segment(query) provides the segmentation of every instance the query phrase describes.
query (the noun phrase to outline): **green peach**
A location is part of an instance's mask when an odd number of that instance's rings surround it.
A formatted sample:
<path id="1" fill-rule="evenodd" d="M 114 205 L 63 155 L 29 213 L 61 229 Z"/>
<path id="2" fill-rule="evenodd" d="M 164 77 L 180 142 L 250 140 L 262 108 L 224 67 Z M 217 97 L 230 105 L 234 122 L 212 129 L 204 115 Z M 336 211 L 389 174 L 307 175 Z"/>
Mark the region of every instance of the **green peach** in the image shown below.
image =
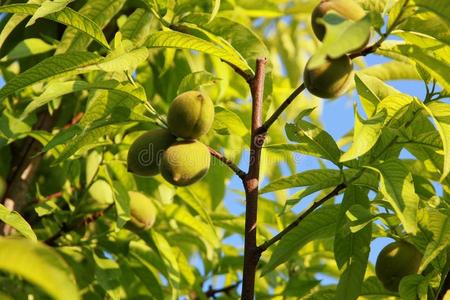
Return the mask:
<path id="1" fill-rule="evenodd" d="M 317 22 L 318 18 L 323 18 L 328 11 L 333 10 L 346 19 L 356 21 L 362 19 L 366 14 L 364 10 L 355 2 L 351 0 L 322 0 L 315 8 L 312 13 L 311 18 L 311 23 L 313 31 L 318 39 L 322 41 L 325 35 L 326 29 L 324 25 Z"/>
<path id="2" fill-rule="evenodd" d="M 138 192 L 133 191 L 129 191 L 130 205 L 130 213 L 131 219 L 130 221 L 136 228 L 144 230 L 151 228 L 154 224 L 156 219 L 157 210 L 152 201 L 143 194 Z"/>
<path id="3" fill-rule="evenodd" d="M 398 291 L 401 279 L 407 275 L 416 274 L 419 268 L 422 257 L 422 254 L 418 251 L 414 245 L 404 241 L 397 241 L 392 243 L 391 243 L 384 247 L 378 256 L 376 263 L 376 275 L 383 284 L 386 289 L 396 292 Z"/>
<path id="4" fill-rule="evenodd" d="M 152 176 L 159 173 L 159 163 L 163 153 L 176 139 L 167 129 L 155 129 L 143 134 L 134 141 L 130 147 L 127 158 L 128 170 L 130 172 L 140 176 Z"/>
<path id="5" fill-rule="evenodd" d="M 205 176 L 209 169 L 210 163 L 210 156 L 209 149 L 203 144 L 197 141 L 182 141 L 173 145 L 166 150 L 162 158 L 160 168 L 162 176 L 170 183 L 177 186 L 186 186 L 195 183 Z"/>
<path id="6" fill-rule="evenodd" d="M 318 67 L 313 69 L 308 69 L 311 60 L 309 60 L 305 67 L 304 76 L 304 83 L 309 92 L 317 97 L 326 98 L 335 98 L 344 94 L 347 90 L 353 79 L 353 73 L 352 62 L 348 56 L 343 56 L 336 59 L 327 59 L 327 61 Z"/>
<path id="7" fill-rule="evenodd" d="M 104 180 L 101 179 L 96 181 L 89 187 L 88 193 L 91 198 L 96 202 L 92 203 L 92 205 L 99 209 L 103 209 L 114 202 L 113 191 L 109 183 Z"/>
<path id="8" fill-rule="evenodd" d="M 168 128 L 175 136 L 186 139 L 195 139 L 206 133 L 210 130 L 214 119 L 214 104 L 208 96 L 198 91 L 188 91 L 177 96 L 172 103 L 169 109 L 167 118 Z"/>

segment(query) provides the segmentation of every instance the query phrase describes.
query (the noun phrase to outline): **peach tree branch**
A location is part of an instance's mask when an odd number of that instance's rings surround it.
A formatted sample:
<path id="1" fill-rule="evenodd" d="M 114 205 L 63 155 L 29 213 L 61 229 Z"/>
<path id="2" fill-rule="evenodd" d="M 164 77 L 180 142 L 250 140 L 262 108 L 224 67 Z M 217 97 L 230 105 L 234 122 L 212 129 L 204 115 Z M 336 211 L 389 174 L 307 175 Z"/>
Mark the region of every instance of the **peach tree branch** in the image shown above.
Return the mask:
<path id="1" fill-rule="evenodd" d="M 209 151 L 211 155 L 217 159 L 222 162 L 226 165 L 239 177 L 243 180 L 245 179 L 246 173 L 242 170 L 232 161 L 224 156 L 224 155 L 218 152 L 212 148 L 208 146 Z"/>

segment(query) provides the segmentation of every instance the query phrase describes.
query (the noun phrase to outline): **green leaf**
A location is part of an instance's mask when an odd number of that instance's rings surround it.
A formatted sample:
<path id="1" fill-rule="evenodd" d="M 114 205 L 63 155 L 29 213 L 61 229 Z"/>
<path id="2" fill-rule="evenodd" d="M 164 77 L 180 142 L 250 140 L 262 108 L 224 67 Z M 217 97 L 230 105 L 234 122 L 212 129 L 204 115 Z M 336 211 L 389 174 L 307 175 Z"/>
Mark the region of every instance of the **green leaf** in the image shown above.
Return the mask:
<path id="1" fill-rule="evenodd" d="M 0 61 L 10 61 L 15 60 L 34 55 L 44 53 L 56 48 L 56 46 L 48 44 L 42 40 L 37 38 L 31 38 L 20 41 L 5 57 L 3 57 Z"/>
<path id="2" fill-rule="evenodd" d="M 120 83 L 115 80 L 111 80 L 99 81 L 91 83 L 85 81 L 77 80 L 76 81 L 54 82 L 50 82 L 46 87 L 43 93 L 37 97 L 32 100 L 27 106 L 22 113 L 21 117 L 22 119 L 38 108 L 57 98 L 67 94 L 84 90 L 96 89 L 113 90 L 118 93 L 120 93 L 127 97 L 134 97 L 138 102 L 146 100 L 137 97 L 137 96 L 131 93 L 131 88 L 136 88 L 128 83 Z"/>
<path id="3" fill-rule="evenodd" d="M 335 232 L 339 210 L 338 206 L 332 205 L 328 206 L 323 206 L 317 209 L 305 218 L 293 229 L 286 234 L 278 243 L 275 247 L 268 263 L 263 267 L 261 276 L 262 276 L 273 270 L 278 266 L 288 260 L 293 256 L 305 245 L 309 242 L 315 240 L 327 238 L 333 236 Z"/>
<path id="4" fill-rule="evenodd" d="M 427 11 L 419 11 L 413 15 L 407 18 L 398 28 L 402 30 L 407 31 L 424 34 L 434 38 L 450 46 L 450 40 L 449 23 L 447 19 L 442 19 L 434 13 Z"/>
<path id="5" fill-rule="evenodd" d="M 245 136 L 248 132 L 247 128 L 239 116 L 235 113 L 225 108 L 216 105 L 215 109 L 215 113 L 213 125 L 213 129 L 220 134 L 225 135 L 234 134 L 232 135 Z"/>
<path id="6" fill-rule="evenodd" d="M 0 220 L 6 224 L 14 228 L 24 236 L 29 239 L 33 241 L 37 241 L 37 238 L 33 230 L 30 225 L 19 213 L 15 211 L 11 211 L 1 204 L 0 205 Z"/>
<path id="7" fill-rule="evenodd" d="M 450 242 L 450 211 L 446 210 L 441 212 L 435 209 L 429 209 L 427 212 L 427 221 L 426 228 L 431 234 L 431 241 L 427 244 L 420 267 L 418 273 L 422 273 L 422 272 L 429 264 L 432 261 L 443 251 L 444 251 Z"/>
<path id="8" fill-rule="evenodd" d="M 341 153 L 336 143 L 329 133 L 309 122 L 303 120 L 299 120 L 294 124 L 287 124 L 285 127 L 286 134 L 289 140 L 298 143 L 302 153 L 327 159 L 337 164 Z"/>
<path id="9" fill-rule="evenodd" d="M 435 0 L 431 1 L 423 0 L 410 0 L 409 3 L 410 5 L 414 5 L 418 7 L 424 8 L 434 13 L 440 17 L 449 24 L 450 24 L 450 20 L 448 18 L 450 15 L 450 8 L 447 1 L 445 0 Z"/>
<path id="10" fill-rule="evenodd" d="M 450 172 L 450 104 L 437 101 L 435 101 L 427 105 L 427 109 L 428 113 L 432 116 L 437 126 L 440 137 L 441 137 L 444 151 L 444 163 L 441 177 L 441 181 L 445 179 Z"/>
<path id="11" fill-rule="evenodd" d="M 257 58 L 269 58 L 270 54 L 263 40 L 252 29 L 245 25 L 240 23 L 233 19 L 221 16 L 216 18 L 212 21 L 208 22 L 209 18 L 208 14 L 195 13 L 197 14 L 190 14 L 181 20 L 194 24 L 198 24 L 197 27 L 203 30 L 203 34 L 206 34 L 213 43 L 220 45 L 225 49 L 229 49 L 230 52 L 235 52 L 235 55 L 246 61 L 249 66 L 254 66 Z M 266 73 L 270 73 L 271 68 L 270 60 L 266 67 Z M 269 83 L 269 76 L 266 76 L 266 83 Z M 271 92 L 271 87 L 265 87 L 270 90 L 269 95 Z M 260 1 L 257 5 L 261 5 Z"/>
<path id="12" fill-rule="evenodd" d="M 151 236 L 158 250 L 159 255 L 162 259 L 167 270 L 168 274 L 168 279 L 173 291 L 172 299 L 177 299 L 177 296 L 180 284 L 180 273 L 178 263 L 175 255 L 173 250 L 171 246 L 164 237 L 164 236 L 158 233 L 154 230 L 151 230 Z"/>
<path id="13" fill-rule="evenodd" d="M 120 31 L 122 34 L 124 40 L 128 40 L 132 41 L 135 46 L 141 46 L 150 33 L 152 16 L 150 12 L 141 8 L 138 8 L 129 16 L 123 26 L 120 27 Z"/>
<path id="14" fill-rule="evenodd" d="M 212 0 L 213 4 L 213 7 L 210 18 L 209 17 L 209 22 L 213 21 L 219 11 L 220 7 L 221 0 Z"/>
<path id="15" fill-rule="evenodd" d="M 372 231 L 371 226 L 367 226 L 357 232 L 353 233 L 350 230 L 350 223 L 346 221 L 345 215 L 349 209 L 355 205 L 360 205 L 366 208 L 370 206 L 366 190 L 351 186 L 346 189 L 339 213 L 334 242 L 334 250 L 336 263 L 342 272 L 336 290 L 336 299 L 349 299 L 347 300 L 357 299 L 360 294 L 361 288 L 364 278 L 368 261 Z"/>
<path id="16" fill-rule="evenodd" d="M 121 292 L 120 282 L 121 270 L 119 264 L 113 259 L 100 257 L 94 253 L 93 258 L 95 262 L 95 278 L 99 285 L 106 291 L 107 295 L 113 299 L 118 299 L 119 297 L 125 295 L 120 295 L 122 291 Z"/>
<path id="17" fill-rule="evenodd" d="M 291 188 L 305 186 L 323 186 L 326 182 L 326 187 L 327 187 L 339 184 L 342 178 L 342 174 L 339 170 L 327 169 L 317 169 L 315 170 L 309 170 L 293 175 L 275 180 L 266 185 L 265 187 L 260 190 L 260 194 Z M 329 182 L 337 184 L 330 184 Z"/>
<path id="18" fill-rule="evenodd" d="M 172 31 L 164 31 L 162 32 L 158 32 L 151 34 L 145 44 L 150 48 L 158 48 L 156 47 L 168 48 L 189 49 L 198 51 L 218 57 L 222 60 L 232 64 L 250 75 L 254 73 L 253 72 L 249 65 L 243 59 L 236 55 L 236 53 L 228 51 L 221 47 L 215 44 L 188 34 Z"/>
<path id="19" fill-rule="evenodd" d="M 415 66 L 414 65 L 399 61 L 390 61 L 385 63 L 373 65 L 365 68 L 357 72 L 357 73 L 375 77 L 379 79 L 383 82 L 394 80 L 419 80 L 420 77 Z M 384 85 L 392 91 L 399 93 L 397 90 L 391 87 L 385 83 Z"/>
<path id="20" fill-rule="evenodd" d="M 348 20 L 333 12 L 328 12 L 323 18 L 323 23 L 326 28 L 326 33 L 322 44 L 315 52 L 308 65 L 309 69 L 314 69 L 324 63 L 327 57 L 335 59 L 364 46 L 370 36 L 370 27 L 371 23 L 369 14 L 362 19 L 357 21 Z"/>
<path id="21" fill-rule="evenodd" d="M 377 172 L 381 175 L 380 184 L 380 189 L 385 198 L 391 205 L 403 225 L 406 232 L 414 235 L 417 231 L 417 213 L 419 198 L 415 192 L 411 173 L 407 169 L 399 159 L 391 159 L 375 167 L 369 167 Z"/>
<path id="22" fill-rule="evenodd" d="M 144 47 L 139 48 L 128 51 L 124 49 L 115 49 L 106 57 L 94 65 L 88 66 L 84 68 L 90 71 L 95 70 L 99 70 L 107 72 L 131 71 L 137 68 L 139 64 L 140 64 L 146 60 L 148 56 L 148 49 Z"/>
<path id="23" fill-rule="evenodd" d="M 360 116 L 355 106 L 355 122 L 354 127 L 353 142 L 350 148 L 341 156 L 340 161 L 343 162 L 347 161 L 352 160 L 366 153 L 374 146 L 378 139 L 382 131 L 387 114 L 386 111 L 383 110 L 367 120 L 363 120 Z"/>
<path id="24" fill-rule="evenodd" d="M 126 0 L 88 0 L 78 12 L 82 15 L 91 20 L 100 28 L 104 28 L 117 14 L 123 6 Z M 57 54 L 76 51 L 86 51 L 92 40 L 90 36 L 73 28 L 68 27 L 65 31 L 56 51 Z"/>
<path id="25" fill-rule="evenodd" d="M 415 274 L 404 277 L 404 278 L 401 279 L 399 287 L 399 292 L 401 299 L 408 300 L 414 300 L 418 299 L 419 295 L 419 287 L 422 282 L 425 278 L 421 275 Z M 427 299 L 425 298 L 419 297 L 421 298 L 419 299 Z"/>
<path id="26" fill-rule="evenodd" d="M 60 257 L 56 251 L 51 248 L 29 240 L 0 238 L 0 270 L 18 275 L 38 286 L 49 295 L 58 300 L 77 300 L 81 299 L 80 295 L 70 270 L 64 260 Z"/>
<path id="27" fill-rule="evenodd" d="M 367 115 L 371 117 L 376 113 L 376 109 L 379 103 L 386 97 L 390 95 L 396 94 L 400 94 L 400 92 L 384 83 L 383 81 L 371 76 L 366 75 L 359 72 L 357 72 L 354 77 L 357 90 L 363 107 Z"/>
<path id="28" fill-rule="evenodd" d="M 194 72 L 189 74 L 184 77 L 179 85 L 177 92 L 177 94 L 180 94 L 187 91 L 193 90 L 197 90 L 204 86 L 208 86 L 215 85 L 218 80 L 221 80 L 213 74 L 209 72 L 205 71 L 197 71 L 199 72 Z"/>
<path id="29" fill-rule="evenodd" d="M 417 45 L 407 44 L 398 44 L 384 49 L 388 52 L 398 54 L 412 60 L 418 64 L 426 70 L 432 77 L 436 79 L 439 84 L 446 90 L 450 90 L 450 80 L 448 75 L 450 72 L 450 65 L 445 61 L 436 56 L 435 52 L 448 46 L 443 45 L 434 47 L 434 49 L 425 49 Z M 380 49 L 383 50 L 383 45 Z M 445 52 L 449 52 L 446 49 Z"/>
<path id="30" fill-rule="evenodd" d="M 392 95 L 387 97 L 383 99 L 377 107 L 377 113 L 378 113 L 384 110 L 388 113 L 387 114 L 385 121 L 386 126 L 390 122 L 399 119 L 402 114 L 405 113 L 410 106 L 414 102 L 414 98 L 408 95 L 404 94 L 399 94 L 397 95 Z"/>
<path id="31" fill-rule="evenodd" d="M 361 289 L 361 291 L 360 296 L 377 297 L 379 298 L 373 298 L 376 299 L 385 299 L 391 296 L 397 296 L 397 293 L 392 292 L 385 289 L 382 284 L 378 279 L 378 278 L 374 276 L 371 276 L 366 279 L 365 279 Z"/>
<path id="32" fill-rule="evenodd" d="M 215 228 L 212 223 L 206 224 L 195 218 L 183 207 L 179 207 L 174 209 L 173 214 L 169 214 L 169 217 L 186 226 L 195 231 L 201 238 L 206 240 L 214 249 L 220 249 L 220 241 L 217 235 Z"/>
<path id="33" fill-rule="evenodd" d="M 60 11 L 46 15 L 45 14 L 45 18 L 49 19 L 74 28 L 88 35 L 98 42 L 103 46 L 108 49 L 109 49 L 108 43 L 102 31 L 95 22 L 68 7 L 66 7 Z M 34 15 L 40 6 L 35 4 L 11 4 L 11 5 L 0 6 L 0 12 L 22 14 L 30 15 Z"/>
<path id="34" fill-rule="evenodd" d="M 26 87 L 44 80 L 49 80 L 58 76 L 66 76 L 74 74 L 78 74 L 84 72 L 82 68 L 83 67 L 94 64 L 101 59 L 98 55 L 88 52 L 73 52 L 71 53 L 57 55 L 47 58 L 19 75 L 11 79 L 0 91 L 0 100 L 5 97 L 10 95 Z"/>
<path id="35" fill-rule="evenodd" d="M 64 9 L 72 0 L 45 0 L 40 6 L 33 15 L 26 25 L 27 26 L 33 25 L 38 18 L 42 18 L 50 14 L 58 12 Z"/>

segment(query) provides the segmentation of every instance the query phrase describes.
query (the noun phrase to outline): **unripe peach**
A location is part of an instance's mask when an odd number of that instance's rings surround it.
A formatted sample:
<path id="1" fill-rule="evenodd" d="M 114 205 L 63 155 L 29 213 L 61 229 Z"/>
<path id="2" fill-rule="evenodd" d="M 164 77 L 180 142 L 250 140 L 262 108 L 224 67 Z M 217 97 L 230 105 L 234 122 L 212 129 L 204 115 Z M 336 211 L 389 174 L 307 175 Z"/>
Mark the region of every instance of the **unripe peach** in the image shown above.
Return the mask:
<path id="1" fill-rule="evenodd" d="M 205 176 L 209 169 L 210 163 L 210 154 L 208 148 L 203 144 L 197 141 L 183 141 L 175 144 L 170 147 L 165 151 L 161 161 L 160 168 L 162 176 L 170 183 L 177 186 L 186 186 L 195 183 Z"/>
<path id="2" fill-rule="evenodd" d="M 334 10 L 343 17 L 350 20 L 356 21 L 362 19 L 366 14 L 365 12 L 358 4 L 351 0 L 322 0 L 315 8 L 312 13 L 311 18 L 311 22 L 312 28 L 316 36 L 321 42 L 324 38 L 326 29 L 324 25 L 317 22 L 318 18 L 323 18 L 329 10 Z"/>
<path id="3" fill-rule="evenodd" d="M 311 60 L 309 60 L 305 68 L 304 75 L 304 83 L 309 92 L 317 97 L 326 98 L 335 98 L 344 94 L 347 90 L 353 79 L 353 73 L 352 62 L 348 56 L 343 56 L 336 59 L 327 59 L 327 61 L 318 67 L 313 69 L 308 69 Z"/>
<path id="4" fill-rule="evenodd" d="M 88 210 L 100 210 L 104 209 L 113 203 L 114 201 L 113 191 L 109 183 L 101 179 L 96 181 L 89 187 L 88 194 L 94 201 L 88 203 Z"/>
<path id="5" fill-rule="evenodd" d="M 208 96 L 198 91 L 188 91 L 177 96 L 172 103 L 169 109 L 167 119 L 169 129 L 175 136 L 186 139 L 195 139 L 208 132 L 212 125 L 214 118 L 214 105 Z"/>
<path id="6" fill-rule="evenodd" d="M 414 245 L 404 241 L 396 241 L 384 247 L 378 256 L 376 263 L 376 274 L 378 278 L 383 284 L 386 289 L 396 292 L 398 291 L 401 279 L 407 275 L 416 274 L 419 268 L 422 257 L 422 254 L 418 251 Z"/>
<path id="7" fill-rule="evenodd" d="M 152 201 L 143 194 L 138 192 L 133 191 L 129 191 L 130 205 L 130 215 L 131 219 L 130 221 L 136 228 L 145 230 L 150 228 L 154 225 L 156 218 L 157 210 Z"/>
<path id="8" fill-rule="evenodd" d="M 145 133 L 136 139 L 132 144 L 128 152 L 127 162 L 128 164 L 128 171 L 137 175 L 144 176 L 152 176 L 159 173 L 159 163 L 163 153 L 176 139 L 167 129 L 155 129 Z"/>

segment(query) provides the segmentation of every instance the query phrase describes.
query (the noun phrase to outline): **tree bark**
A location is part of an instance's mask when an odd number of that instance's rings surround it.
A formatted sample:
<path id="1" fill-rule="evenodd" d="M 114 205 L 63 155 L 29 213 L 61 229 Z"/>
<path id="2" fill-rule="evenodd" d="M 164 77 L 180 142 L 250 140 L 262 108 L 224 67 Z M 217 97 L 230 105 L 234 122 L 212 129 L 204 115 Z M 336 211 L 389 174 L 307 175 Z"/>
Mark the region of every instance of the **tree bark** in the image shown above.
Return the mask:
<path id="1" fill-rule="evenodd" d="M 264 89 L 265 69 L 266 59 L 258 59 L 257 61 L 255 77 L 250 81 L 250 85 L 252 97 L 252 120 L 251 135 L 250 162 L 247 174 L 243 182 L 246 195 L 245 232 L 244 260 L 243 277 L 243 281 L 241 297 L 242 300 L 250 300 L 254 298 L 254 291 L 256 267 L 260 257 L 257 250 L 256 236 L 257 224 L 257 214 L 258 194 L 259 178 L 261 151 L 264 142 L 265 134 L 258 134 L 259 130 L 262 125 L 262 105 Z"/>

